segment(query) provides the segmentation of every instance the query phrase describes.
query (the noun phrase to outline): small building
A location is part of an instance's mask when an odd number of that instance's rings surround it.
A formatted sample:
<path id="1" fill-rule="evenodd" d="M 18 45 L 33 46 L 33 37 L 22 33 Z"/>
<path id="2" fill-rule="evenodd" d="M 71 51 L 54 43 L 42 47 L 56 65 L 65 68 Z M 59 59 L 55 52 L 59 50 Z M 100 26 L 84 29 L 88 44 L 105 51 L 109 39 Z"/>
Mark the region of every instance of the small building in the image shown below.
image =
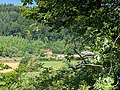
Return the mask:
<path id="1" fill-rule="evenodd" d="M 48 55 L 52 55 L 52 53 L 53 55 L 52 50 L 44 50 L 43 53 Z"/>
<path id="2" fill-rule="evenodd" d="M 81 55 L 86 56 L 94 56 L 96 55 L 92 52 L 84 51 L 86 52 L 81 52 Z"/>

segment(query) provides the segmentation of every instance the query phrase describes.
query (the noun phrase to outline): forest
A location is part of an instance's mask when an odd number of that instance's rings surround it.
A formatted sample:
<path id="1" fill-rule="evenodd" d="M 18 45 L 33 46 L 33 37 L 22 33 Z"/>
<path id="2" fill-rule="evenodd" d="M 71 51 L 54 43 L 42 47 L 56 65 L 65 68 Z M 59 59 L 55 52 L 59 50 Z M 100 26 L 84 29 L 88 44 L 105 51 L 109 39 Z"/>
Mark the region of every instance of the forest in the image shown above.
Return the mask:
<path id="1" fill-rule="evenodd" d="M 40 54 L 40 49 L 45 49 L 45 50 L 49 49 L 53 50 L 54 53 L 59 54 L 57 53 L 62 53 L 64 50 L 64 46 L 65 38 L 67 38 L 67 31 L 64 31 L 60 33 L 50 33 L 49 31 L 49 27 L 47 26 L 40 26 L 42 27 L 37 29 L 36 27 L 41 25 L 40 24 L 39 22 L 27 19 L 21 16 L 21 13 L 17 6 L 15 6 L 11 4 L 5 5 L 7 4 L 1 4 L 0 7 L 0 26 L 0 43 L 1 41 L 0 48 L 0 56 L 6 56 L 4 55 L 11 56 L 9 55 L 16 56 L 22 56 L 18 54 L 20 51 L 23 57 L 26 54 L 24 53 L 38 52 L 36 53 Z M 53 46 L 54 44 L 54 48 Z"/>
<path id="2" fill-rule="evenodd" d="M 0 4 L 0 90 L 120 90 L 120 28 L 120 0 L 21 0 L 24 6 L 16 6 L 12 4 Z M 10 64 L 18 64 L 14 67 Z M 37 5 L 32 5 L 34 3 Z M 11 70 L 7 72 L 6 70 Z"/>

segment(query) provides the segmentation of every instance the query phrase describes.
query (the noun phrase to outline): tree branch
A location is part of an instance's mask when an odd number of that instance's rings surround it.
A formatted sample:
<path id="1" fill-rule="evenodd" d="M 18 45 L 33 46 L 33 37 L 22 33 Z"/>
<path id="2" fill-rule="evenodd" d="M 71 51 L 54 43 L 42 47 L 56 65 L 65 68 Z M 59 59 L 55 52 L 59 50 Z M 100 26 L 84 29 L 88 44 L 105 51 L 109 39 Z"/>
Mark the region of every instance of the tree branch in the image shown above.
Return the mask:
<path id="1" fill-rule="evenodd" d="M 85 59 L 85 57 L 84 59 L 82 55 L 81 57 L 81 55 L 76 49 L 76 44 L 74 40 L 74 46 L 73 51 L 77 54 L 78 54 L 81 59 L 82 59 L 84 63 L 88 63 L 87 62 Z"/>
<path id="2" fill-rule="evenodd" d="M 119 38 L 120 36 L 120 33 L 116 38 L 114 42 L 113 43 L 113 44 L 112 49 Z"/>
<path id="3" fill-rule="evenodd" d="M 77 50 L 75 48 L 73 49 L 75 53 L 79 55 L 80 57 L 84 62 L 85 63 L 87 63 L 85 59 L 81 56 L 81 53 L 80 55 L 78 51 L 77 53 Z"/>
<path id="4" fill-rule="evenodd" d="M 89 66 L 94 67 L 104 67 L 101 65 L 89 64 L 78 64 L 80 65 L 76 65 L 76 67 L 68 65 L 70 66 L 68 67 L 73 69 L 73 71 L 76 71 L 77 69 L 81 69 L 80 68 Z"/>

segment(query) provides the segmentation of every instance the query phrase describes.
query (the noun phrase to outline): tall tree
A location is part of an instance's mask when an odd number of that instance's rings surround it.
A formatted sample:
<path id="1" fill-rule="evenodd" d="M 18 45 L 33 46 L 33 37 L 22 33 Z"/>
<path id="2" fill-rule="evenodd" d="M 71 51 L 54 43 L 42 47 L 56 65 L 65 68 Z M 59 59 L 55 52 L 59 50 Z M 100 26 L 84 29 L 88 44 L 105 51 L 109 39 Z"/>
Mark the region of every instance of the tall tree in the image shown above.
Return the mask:
<path id="1" fill-rule="evenodd" d="M 119 0 L 21 0 L 24 4 L 22 5 L 32 4 L 33 1 L 38 5 L 32 7 L 28 7 L 26 6 L 20 8 L 24 17 L 25 16 L 27 18 L 31 18 L 37 21 L 46 25 L 46 24 L 52 27 L 51 31 L 56 31 L 58 32 L 62 30 L 60 29 L 67 28 L 73 31 L 73 39 L 71 40 L 73 45 L 72 46 L 73 51 L 81 56 L 77 50 L 83 48 L 85 49 L 83 50 L 89 50 L 96 51 L 100 53 L 100 62 L 99 60 L 93 63 L 96 64 L 102 64 L 104 69 L 101 75 L 105 76 L 108 75 L 113 75 L 114 77 L 114 83 L 116 86 L 118 90 L 120 89 L 120 85 L 119 80 L 120 75 L 119 70 L 120 70 L 119 66 L 120 62 L 120 36 L 120 2 Z M 84 58 L 82 58 L 86 66 L 86 63 L 92 63 L 94 62 L 84 60 Z M 89 69 L 85 69 L 88 71 L 89 73 Z M 77 43 L 75 42 L 79 42 L 79 44 Z"/>

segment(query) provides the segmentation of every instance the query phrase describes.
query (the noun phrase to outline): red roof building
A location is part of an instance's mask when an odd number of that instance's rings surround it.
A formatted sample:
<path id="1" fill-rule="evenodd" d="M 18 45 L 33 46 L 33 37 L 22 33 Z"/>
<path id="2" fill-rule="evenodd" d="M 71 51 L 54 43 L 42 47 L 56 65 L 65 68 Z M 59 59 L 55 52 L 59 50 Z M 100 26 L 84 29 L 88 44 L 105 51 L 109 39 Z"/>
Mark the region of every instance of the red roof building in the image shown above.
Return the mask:
<path id="1" fill-rule="evenodd" d="M 48 55 L 52 55 L 52 50 L 44 50 L 43 53 Z"/>

